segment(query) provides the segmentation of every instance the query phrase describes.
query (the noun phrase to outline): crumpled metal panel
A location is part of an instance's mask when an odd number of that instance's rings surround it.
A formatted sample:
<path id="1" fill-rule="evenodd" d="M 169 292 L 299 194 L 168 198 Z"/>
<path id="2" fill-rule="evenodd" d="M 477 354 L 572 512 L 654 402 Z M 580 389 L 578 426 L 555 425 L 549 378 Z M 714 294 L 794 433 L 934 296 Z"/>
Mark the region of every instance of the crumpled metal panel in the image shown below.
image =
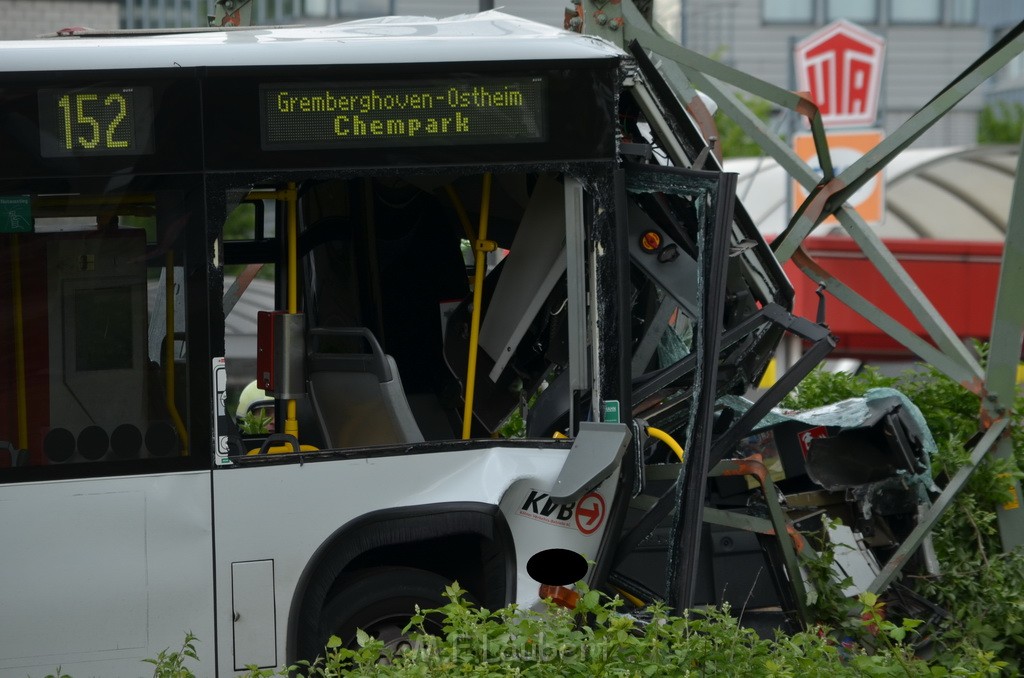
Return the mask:
<path id="1" fill-rule="evenodd" d="M 804 458 L 807 474 L 815 483 L 830 491 L 849 490 L 861 500 L 861 509 L 870 513 L 872 497 L 898 486 L 904 490 L 911 489 L 919 502 L 927 501 L 927 492 L 938 492 L 931 477 L 930 458 L 938 449 L 920 410 L 906 395 L 893 388 L 873 388 L 862 397 L 848 399 L 821 407 L 798 411 L 775 408 L 754 427 L 753 433 L 765 432 L 793 422 L 830 431 L 829 436 L 807 437 Z M 719 403 L 740 413 L 746 411 L 752 404 L 749 400 L 736 396 L 725 396 Z M 879 435 L 893 438 L 888 446 L 880 446 L 867 439 Z"/>
<path id="2" fill-rule="evenodd" d="M 821 407 L 804 410 L 790 410 L 775 408 L 754 427 L 755 432 L 769 428 L 785 422 L 795 421 L 813 425 L 848 428 L 854 428 L 874 425 L 890 408 L 878 406 L 885 399 L 895 398 L 900 404 L 905 413 L 919 433 L 924 450 L 929 456 L 937 451 L 937 447 L 924 418 L 918 407 L 903 393 L 893 388 L 881 387 L 868 390 L 862 398 L 851 398 Z M 739 412 L 747 411 L 752 403 L 748 399 L 738 396 L 726 396 L 721 399 L 720 403 Z"/>

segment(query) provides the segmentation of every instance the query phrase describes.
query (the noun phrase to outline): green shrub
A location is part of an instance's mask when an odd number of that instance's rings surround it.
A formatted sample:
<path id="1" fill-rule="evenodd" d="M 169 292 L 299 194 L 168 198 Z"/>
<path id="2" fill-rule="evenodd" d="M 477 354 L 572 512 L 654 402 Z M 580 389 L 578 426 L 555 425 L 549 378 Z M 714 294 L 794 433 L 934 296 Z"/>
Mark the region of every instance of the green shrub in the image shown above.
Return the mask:
<path id="1" fill-rule="evenodd" d="M 977 140 L 979 144 L 1004 143 L 1019 144 L 1024 126 L 1024 106 L 1018 102 L 1009 102 L 1001 101 L 994 104 L 990 104 L 983 107 L 979 115 L 978 121 Z"/>
<path id="2" fill-rule="evenodd" d="M 468 676 L 472 675 L 571 676 L 734 676 L 740 666 L 744 675 L 866 675 L 874 668 L 888 669 L 899 662 L 889 650 L 870 656 L 859 648 L 841 646 L 823 632 L 802 633 L 773 640 L 761 639 L 753 630 L 740 626 L 727 608 L 696 611 L 686 617 L 671 617 L 660 604 L 635 616 L 621 613 L 622 601 L 581 587 L 581 598 L 575 611 L 549 605 L 537 612 L 509 607 L 493 612 L 470 607 L 463 599 L 464 592 L 456 586 L 446 592 L 451 602 L 440 610 L 445 619 L 443 637 L 424 639 L 417 651 L 398 657 L 385 673 L 376 665 L 360 664 L 354 675 L 420 676 L 426 675 Z M 413 620 L 412 628 L 422 630 L 422 614 Z M 908 664 L 920 666 L 925 676 L 923 663 L 911 659 Z M 863 663 L 864 669 L 853 669 L 852 661 Z"/>
<path id="3" fill-rule="evenodd" d="M 944 666 L 915 658 L 908 641 L 918 623 L 910 619 L 897 624 L 886 619 L 883 603 L 869 593 L 861 597 L 860 634 L 872 642 L 856 643 L 824 627 L 767 640 L 739 624 L 728 608 L 695 610 L 683 617 L 670 616 L 663 605 L 655 605 L 639 613 L 622 613 L 623 601 L 580 587 L 581 598 L 575 610 L 567 610 L 548 603 L 539 610 L 521 610 L 511 606 L 494 611 L 473 607 L 465 598 L 465 592 L 456 583 L 445 591 L 450 602 L 438 610 L 419 610 L 407 628 L 413 648 L 397 655 L 389 654 L 383 642 L 359 632 L 357 648 L 344 648 L 340 640 L 332 637 L 324 658 L 276 670 L 251 668 L 247 676 L 254 678 L 281 676 L 324 678 L 345 675 L 402 678 L 437 676 L 634 676 L 639 678 L 689 676 L 757 676 L 842 678 L 848 676 L 903 676 L 998 675 L 1004 667 L 991 652 L 973 651 Z M 157 677 L 191 678 L 193 674 L 181 663 L 184 657 L 194 657 L 191 634 L 180 653 L 163 652 L 154 663 Z M 427 614 L 439 614 L 444 618 L 442 635 L 428 636 L 423 627 Z"/>
<path id="4" fill-rule="evenodd" d="M 198 639 L 189 631 L 179 651 L 171 651 L 169 648 L 159 653 L 157 657 L 143 661 L 154 665 L 153 678 L 194 678 L 192 671 L 185 666 L 185 659 L 199 660 L 194 647 Z"/>
<path id="5" fill-rule="evenodd" d="M 272 417 L 263 410 L 247 411 L 239 421 L 239 426 L 240 430 L 243 435 L 255 436 L 266 435 L 270 433 L 270 426 L 273 421 Z"/>
<path id="6" fill-rule="evenodd" d="M 941 575 L 909 582 L 918 592 L 947 609 L 952 616 L 936 640 L 936 664 L 953 667 L 963 656 L 986 651 L 1005 663 L 1006 675 L 1020 675 L 1024 667 L 1024 550 L 1003 554 L 998 534 L 996 506 L 1008 500 L 1009 477 L 1020 478 L 1024 463 L 1023 399 L 1019 398 L 1011 414 L 1010 434 L 1015 446 L 1012 460 L 986 459 L 972 475 L 965 489 L 956 497 L 933 531 L 933 540 L 941 568 Z M 811 408 L 862 394 L 875 386 L 891 386 L 904 392 L 922 411 L 939 449 L 932 460 L 932 470 L 939 487 L 969 460 L 970 446 L 978 430 L 979 398 L 932 367 L 924 366 L 895 378 L 884 377 L 872 370 L 856 375 L 815 370 L 783 403 L 787 408 Z M 983 361 L 986 355 L 985 346 L 978 346 Z"/>

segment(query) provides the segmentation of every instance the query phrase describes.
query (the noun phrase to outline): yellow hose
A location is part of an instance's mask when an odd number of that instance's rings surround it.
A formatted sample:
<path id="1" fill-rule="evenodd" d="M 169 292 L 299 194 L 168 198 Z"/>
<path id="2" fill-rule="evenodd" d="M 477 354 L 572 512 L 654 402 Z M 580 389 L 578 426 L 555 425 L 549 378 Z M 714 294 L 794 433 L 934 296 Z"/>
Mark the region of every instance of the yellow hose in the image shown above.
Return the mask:
<path id="1" fill-rule="evenodd" d="M 478 236 L 474 243 L 475 263 L 473 302 L 467 371 L 467 377 L 462 437 L 469 440 L 471 430 L 477 356 L 477 346 L 479 334 L 486 252 L 494 250 L 494 243 L 490 243 L 486 240 L 487 232 L 492 174 L 486 173 L 483 177 L 482 195 L 479 230 Z"/>
<path id="2" fill-rule="evenodd" d="M 666 444 L 676 455 L 681 463 L 684 458 L 684 450 L 675 439 L 663 430 L 652 427 L 648 427 L 647 432 L 649 436 L 658 440 Z"/>

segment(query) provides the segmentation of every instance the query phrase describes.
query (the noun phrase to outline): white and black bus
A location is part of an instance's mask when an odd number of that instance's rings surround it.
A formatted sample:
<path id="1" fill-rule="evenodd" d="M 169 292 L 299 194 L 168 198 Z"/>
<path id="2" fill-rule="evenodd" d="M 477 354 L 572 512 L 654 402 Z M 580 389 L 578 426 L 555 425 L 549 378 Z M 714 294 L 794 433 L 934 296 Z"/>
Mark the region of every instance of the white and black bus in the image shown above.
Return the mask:
<path id="1" fill-rule="evenodd" d="M 187 630 L 199 637 L 200 673 L 225 676 L 251 665 L 271 667 L 318 654 L 329 634 L 350 638 L 357 626 L 396 639 L 413 604 L 438 605 L 443 584 L 457 579 L 482 606 L 538 605 L 541 584 L 606 581 L 637 478 L 636 416 L 669 432 L 686 431 L 698 402 L 757 383 L 782 330 L 750 320 L 768 308 L 788 308 L 791 290 L 757 232 L 733 215 L 730 175 L 686 169 L 703 145 L 676 102 L 632 56 L 605 42 L 492 12 L 443 20 L 393 18 L 313 28 L 258 28 L 148 34 L 80 34 L 0 44 L 0 652 L 0 675 L 140 675 L 141 660 L 179 642 Z M 710 396 L 695 374 L 702 338 L 726 331 Z M 240 390 L 254 379 L 274 416 L 235 417 Z M 235 336 L 232 318 L 257 332 Z M 518 435 L 502 433 L 525 413 Z M 265 308 L 245 301 L 258 291 Z"/>

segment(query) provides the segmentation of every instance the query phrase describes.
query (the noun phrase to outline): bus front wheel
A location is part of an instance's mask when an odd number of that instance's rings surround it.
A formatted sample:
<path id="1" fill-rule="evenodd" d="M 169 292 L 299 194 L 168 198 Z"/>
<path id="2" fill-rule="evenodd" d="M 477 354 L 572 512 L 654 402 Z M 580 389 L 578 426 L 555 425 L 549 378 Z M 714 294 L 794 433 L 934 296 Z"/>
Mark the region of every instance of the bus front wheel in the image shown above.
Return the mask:
<path id="1" fill-rule="evenodd" d="M 412 642 L 403 630 L 415 613 L 417 604 L 421 609 L 438 608 L 450 602 L 443 596 L 444 588 L 452 582 L 442 576 L 425 570 L 401 567 L 392 567 L 353 572 L 345 576 L 336 595 L 326 605 L 321 616 L 321 637 L 325 643 L 330 636 L 337 636 L 345 647 L 356 648 L 357 628 L 384 642 L 386 655 L 402 652 L 412 648 Z M 441 620 L 429 615 L 423 624 L 427 633 L 440 633 Z"/>

